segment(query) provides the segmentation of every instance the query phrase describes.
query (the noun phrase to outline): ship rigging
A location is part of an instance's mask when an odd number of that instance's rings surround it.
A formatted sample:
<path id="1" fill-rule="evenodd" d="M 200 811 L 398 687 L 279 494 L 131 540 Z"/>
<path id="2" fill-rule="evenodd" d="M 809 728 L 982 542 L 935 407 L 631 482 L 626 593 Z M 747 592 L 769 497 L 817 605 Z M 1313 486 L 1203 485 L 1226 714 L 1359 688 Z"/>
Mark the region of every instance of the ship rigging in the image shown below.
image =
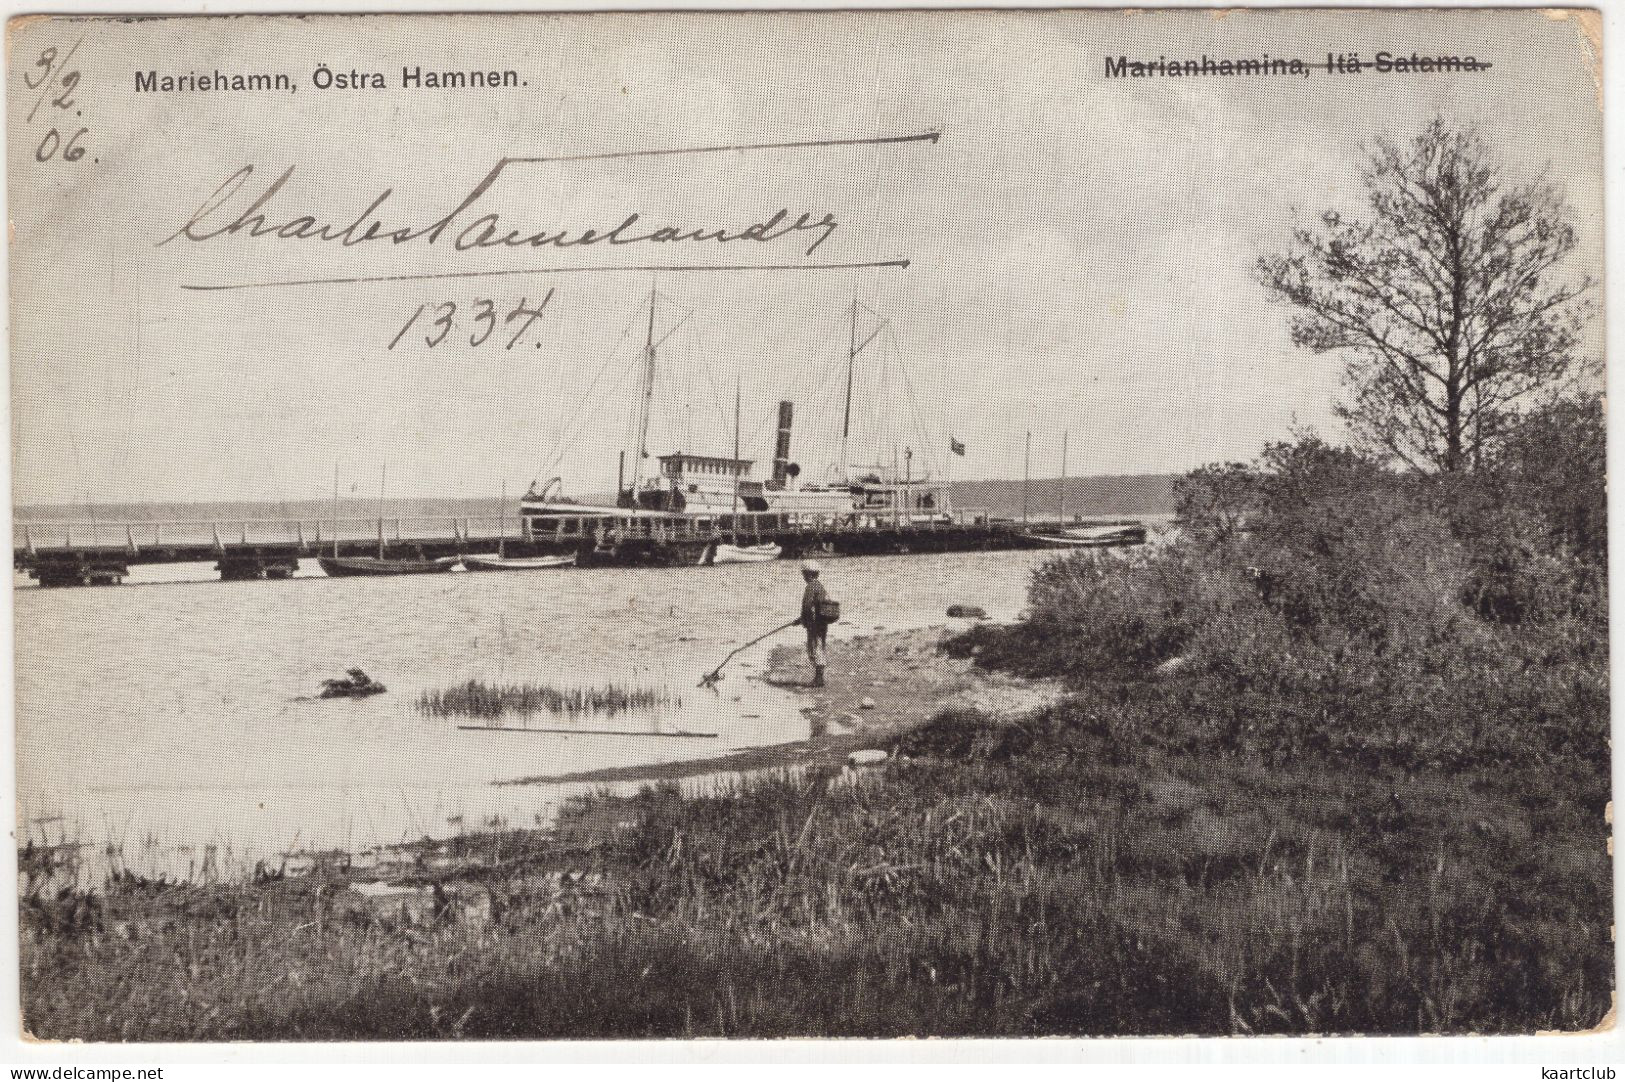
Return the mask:
<path id="1" fill-rule="evenodd" d="M 844 378 L 841 387 L 838 456 L 819 479 L 811 479 L 792 457 L 792 436 L 797 408 L 794 396 L 778 401 L 771 473 L 763 480 L 751 477 L 755 459 L 740 457 L 739 387 L 736 379 L 731 456 L 675 449 L 651 459 L 659 466 L 649 473 L 651 434 L 663 372 L 663 347 L 693 313 L 687 312 L 667 327 L 660 320 L 661 301 L 680 308 L 652 288 L 636 320 L 643 334 L 632 413 L 630 477 L 622 453 L 614 500 L 584 502 L 564 498 L 561 477 L 533 483 L 519 509 L 528 534 L 561 516 L 670 515 L 716 519 L 743 513 L 776 512 L 827 515 L 833 519 L 917 522 L 947 519 L 951 514 L 948 485 L 927 467 L 916 469 L 916 450 L 892 440 L 890 464 L 883 461 L 882 448 L 888 434 L 878 422 L 884 405 L 906 406 L 919 436 L 926 439 L 911 381 L 898 357 L 899 387 L 894 391 L 881 385 L 871 397 L 876 417 L 876 462 L 853 464 L 854 407 L 861 357 L 882 338 L 896 347 L 891 323 L 854 299 L 845 314 Z M 577 417 L 560 430 L 552 461 L 556 463 Z"/>

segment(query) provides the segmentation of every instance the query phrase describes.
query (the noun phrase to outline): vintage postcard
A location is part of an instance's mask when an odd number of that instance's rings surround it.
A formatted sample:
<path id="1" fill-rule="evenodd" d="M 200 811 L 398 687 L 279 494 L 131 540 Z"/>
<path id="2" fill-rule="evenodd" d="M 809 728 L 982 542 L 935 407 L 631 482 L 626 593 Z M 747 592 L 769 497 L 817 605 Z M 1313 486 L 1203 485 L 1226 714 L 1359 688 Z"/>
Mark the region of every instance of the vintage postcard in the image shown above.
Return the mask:
<path id="1" fill-rule="evenodd" d="M 1614 1004 L 1604 387 L 1602 18 L 1584 10 L 952 11 L 12 19 L 6 71 L 18 924 L 22 1030 L 38 1042 L 1510 1034 L 1607 1030 Z"/>

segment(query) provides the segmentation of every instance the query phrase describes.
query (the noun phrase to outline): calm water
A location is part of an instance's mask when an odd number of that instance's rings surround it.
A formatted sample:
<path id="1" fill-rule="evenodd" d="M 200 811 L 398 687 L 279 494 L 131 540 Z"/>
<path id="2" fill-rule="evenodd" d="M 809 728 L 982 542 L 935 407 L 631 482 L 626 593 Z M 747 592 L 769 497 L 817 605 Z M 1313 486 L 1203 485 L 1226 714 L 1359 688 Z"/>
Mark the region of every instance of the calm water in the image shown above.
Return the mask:
<path id="1" fill-rule="evenodd" d="M 773 644 L 797 642 L 793 629 L 739 656 L 716 695 L 694 685 L 729 649 L 795 614 L 802 584 L 795 563 L 783 562 L 698 569 L 606 570 L 332 579 L 315 574 L 280 583 L 220 583 L 209 566 L 141 569 L 125 586 L 89 589 L 15 589 L 20 837 L 120 847 L 130 866 L 185 874 L 211 845 L 220 864 L 239 869 L 295 849 L 368 847 L 498 825 L 524 826 L 547 821 L 561 799 L 592 786 L 497 786 L 506 779 L 708 756 L 727 750 L 803 738 L 807 727 L 792 693 L 746 677 L 761 669 Z M 1023 607 L 1029 571 L 1045 554 L 1004 552 L 828 561 L 824 577 L 847 617 L 836 636 L 942 623 L 949 603 L 979 604 L 996 618 L 1011 618 Z M 666 690 L 682 703 L 651 714 L 584 719 L 581 728 L 717 731 L 718 740 L 469 732 L 415 713 L 418 692 L 472 679 L 580 686 L 615 683 Z M 352 665 L 388 685 L 389 693 L 364 700 L 304 699 Z M 532 725 L 571 725 L 537 715 Z"/>

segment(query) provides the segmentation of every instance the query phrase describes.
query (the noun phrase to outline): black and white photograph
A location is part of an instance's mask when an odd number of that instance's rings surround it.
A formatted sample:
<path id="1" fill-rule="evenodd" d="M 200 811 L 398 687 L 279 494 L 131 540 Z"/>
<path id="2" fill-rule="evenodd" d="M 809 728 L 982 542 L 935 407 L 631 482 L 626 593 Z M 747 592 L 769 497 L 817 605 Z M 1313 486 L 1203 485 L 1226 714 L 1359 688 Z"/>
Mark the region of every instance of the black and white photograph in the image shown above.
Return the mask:
<path id="1" fill-rule="evenodd" d="M 303 15 L 17 15 L 6 35 L 16 917 L 13 961 L 24 1047 L 350 1042 L 654 1042 L 863 1039 L 1210 1038 L 1568 1037 L 1571 1060 L 1615 1025 L 1605 333 L 1603 14 L 1588 9 L 840 10 Z"/>

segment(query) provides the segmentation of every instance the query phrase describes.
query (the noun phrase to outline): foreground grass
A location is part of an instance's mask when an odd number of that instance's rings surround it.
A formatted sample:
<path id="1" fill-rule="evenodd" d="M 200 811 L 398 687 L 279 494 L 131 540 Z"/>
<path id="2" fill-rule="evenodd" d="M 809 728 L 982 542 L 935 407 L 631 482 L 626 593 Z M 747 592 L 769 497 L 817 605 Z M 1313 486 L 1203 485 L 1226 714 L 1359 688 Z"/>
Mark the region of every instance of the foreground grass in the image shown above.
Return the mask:
<path id="1" fill-rule="evenodd" d="M 1510 1032 L 1593 1027 L 1611 1002 L 1610 881 L 1602 810 L 1606 781 L 1463 770 L 1413 771 L 1306 758 L 1268 767 L 1258 756 L 1124 737 L 1123 717 L 1170 726 L 1203 707 L 1199 684 L 1103 683 L 1046 711 L 1012 722 L 948 713 L 902 739 L 900 760 L 855 780 L 825 773 L 760 778 L 710 797 L 684 798 L 671 786 L 578 804 L 557 834 L 468 839 L 459 872 L 416 877 L 433 891 L 422 910 L 364 905 L 340 873 L 254 885 L 165 887 L 126 879 L 91 897 L 35 892 L 23 900 L 22 999 L 27 1029 L 40 1038 L 118 1039 L 1009 1035 Z"/>

